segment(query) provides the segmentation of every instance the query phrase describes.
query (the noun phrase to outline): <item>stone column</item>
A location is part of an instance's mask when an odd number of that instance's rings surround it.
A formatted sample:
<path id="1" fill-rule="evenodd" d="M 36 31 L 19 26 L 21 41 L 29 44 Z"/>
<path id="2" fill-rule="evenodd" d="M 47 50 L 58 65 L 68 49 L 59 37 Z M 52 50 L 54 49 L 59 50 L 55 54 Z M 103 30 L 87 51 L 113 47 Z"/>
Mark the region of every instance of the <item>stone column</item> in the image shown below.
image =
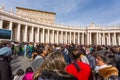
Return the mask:
<path id="1" fill-rule="evenodd" d="M 52 32 L 52 43 L 54 43 L 54 29 Z"/>
<path id="2" fill-rule="evenodd" d="M 33 42 L 34 31 L 34 27 L 31 27 L 31 33 L 30 38 L 30 42 Z"/>
<path id="3" fill-rule="evenodd" d="M 105 33 L 103 33 L 103 41 L 102 39 L 103 43 L 102 41 L 103 45 L 105 45 Z"/>
<path id="4" fill-rule="evenodd" d="M 0 19 L 0 29 L 4 28 L 3 27 L 3 20 Z"/>
<path id="5" fill-rule="evenodd" d="M 20 42 L 20 29 L 21 31 L 20 26 L 22 25 L 18 24 L 17 31 L 17 41 Z"/>
<path id="6" fill-rule="evenodd" d="M 80 34 L 79 36 L 80 33 L 78 31 L 78 44 L 80 44 Z"/>
<path id="7" fill-rule="evenodd" d="M 9 30 L 13 31 L 12 30 L 12 22 L 10 22 L 9 25 Z M 13 35 L 11 31 L 11 41 L 12 39 L 12 35 Z"/>
<path id="8" fill-rule="evenodd" d="M 28 26 L 26 24 L 25 29 L 24 40 L 24 42 L 27 42 L 28 38 Z"/>
<path id="9" fill-rule="evenodd" d="M 63 31 L 61 31 L 61 43 L 63 43 Z"/>
<path id="10" fill-rule="evenodd" d="M 90 39 L 89 40 L 89 44 L 91 45 L 92 44 L 91 39 L 91 31 L 89 34 Z"/>
<path id="11" fill-rule="evenodd" d="M 111 42 L 110 33 L 108 33 L 108 45 L 111 45 Z"/>
<path id="12" fill-rule="evenodd" d="M 50 30 L 48 28 L 48 35 L 47 38 L 48 36 L 47 41 L 49 44 L 50 40 L 49 38 L 50 36 Z"/>
<path id="13" fill-rule="evenodd" d="M 66 35 L 65 42 L 67 45 L 67 32 L 65 32 L 65 37 Z"/>
<path id="14" fill-rule="evenodd" d="M 71 43 L 71 31 L 70 33 L 70 45 Z"/>
<path id="15" fill-rule="evenodd" d="M 37 37 L 37 41 L 38 43 L 40 38 L 38 37 L 40 37 L 39 33 L 40 35 L 39 30 L 41 29 L 37 28 L 37 35 L 36 39 Z"/>
<path id="16" fill-rule="evenodd" d="M 84 45 L 84 33 L 82 33 L 82 45 Z"/>
<path id="17" fill-rule="evenodd" d="M 74 34 L 74 45 L 76 41 L 75 40 L 75 31 Z"/>
<path id="18" fill-rule="evenodd" d="M 46 36 L 48 36 L 47 31 L 45 28 L 44 35 L 44 43 L 48 43 L 47 42 L 48 37 Z"/>
<path id="19" fill-rule="evenodd" d="M 87 34 L 87 45 L 91 44 L 89 42 L 89 31 Z"/>
<path id="20" fill-rule="evenodd" d="M 119 33 L 118 40 L 118 45 L 120 45 L 120 35 Z"/>
<path id="21" fill-rule="evenodd" d="M 10 22 L 9 25 L 9 30 L 12 30 L 12 22 Z"/>
<path id="22" fill-rule="evenodd" d="M 114 45 L 117 45 L 116 38 L 116 33 L 114 33 Z"/>
<path id="23" fill-rule="evenodd" d="M 56 40 L 56 43 L 58 43 L 58 31 L 57 32 L 56 30 L 57 34 L 56 38 L 57 36 Z"/>
<path id="24" fill-rule="evenodd" d="M 96 39 L 97 42 L 97 46 L 99 43 L 99 37 L 97 32 L 96 35 L 97 33 L 96 37 L 97 41 Z"/>
<path id="25" fill-rule="evenodd" d="M 99 33 L 99 45 L 101 45 L 101 33 Z"/>
<path id="26" fill-rule="evenodd" d="M 44 35 L 45 37 L 45 29 L 43 27 L 42 32 L 42 41 L 41 41 L 43 44 L 45 40 Z"/>
<path id="27" fill-rule="evenodd" d="M 108 32 L 107 39 L 107 45 L 110 45 L 109 41 L 110 41 L 109 37 L 109 33 Z"/>

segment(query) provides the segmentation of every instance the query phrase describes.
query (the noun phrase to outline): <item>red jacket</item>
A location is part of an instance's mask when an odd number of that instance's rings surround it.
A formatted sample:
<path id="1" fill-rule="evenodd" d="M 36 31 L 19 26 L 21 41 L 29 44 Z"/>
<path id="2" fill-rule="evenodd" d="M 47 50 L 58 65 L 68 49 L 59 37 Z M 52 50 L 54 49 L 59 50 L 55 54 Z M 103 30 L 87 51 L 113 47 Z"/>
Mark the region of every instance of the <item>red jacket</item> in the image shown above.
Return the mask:
<path id="1" fill-rule="evenodd" d="M 67 66 L 66 65 L 66 70 L 68 73 L 73 75 L 74 76 L 78 78 L 78 80 L 92 80 L 92 74 L 91 69 L 89 65 L 80 61 L 78 61 L 76 62 L 80 69 L 80 71 L 78 72 L 76 67 L 75 67 L 73 63 L 72 63 Z"/>

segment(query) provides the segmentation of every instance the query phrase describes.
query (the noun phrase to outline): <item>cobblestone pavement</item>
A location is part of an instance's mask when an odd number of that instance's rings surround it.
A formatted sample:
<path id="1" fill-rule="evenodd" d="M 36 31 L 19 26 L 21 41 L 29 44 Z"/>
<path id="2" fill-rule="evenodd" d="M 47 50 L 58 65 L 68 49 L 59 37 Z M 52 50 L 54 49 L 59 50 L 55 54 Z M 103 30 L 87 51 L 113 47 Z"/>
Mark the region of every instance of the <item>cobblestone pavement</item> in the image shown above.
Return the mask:
<path id="1" fill-rule="evenodd" d="M 16 74 L 17 70 L 19 69 L 23 69 L 25 71 L 27 67 L 31 66 L 31 62 L 30 61 L 27 57 L 19 56 L 12 56 L 11 67 L 12 67 L 12 71 L 13 75 Z"/>

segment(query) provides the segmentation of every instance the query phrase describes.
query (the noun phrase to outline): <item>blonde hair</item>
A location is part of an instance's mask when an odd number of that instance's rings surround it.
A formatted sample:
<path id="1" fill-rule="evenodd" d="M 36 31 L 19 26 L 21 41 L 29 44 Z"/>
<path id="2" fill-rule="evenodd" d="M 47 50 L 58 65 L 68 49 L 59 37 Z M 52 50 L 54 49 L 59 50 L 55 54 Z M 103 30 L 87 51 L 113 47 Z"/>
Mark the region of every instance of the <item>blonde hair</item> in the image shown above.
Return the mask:
<path id="1" fill-rule="evenodd" d="M 59 71 L 64 71 L 66 64 L 63 56 L 61 52 L 59 51 L 55 51 L 57 52 L 50 53 L 46 58 L 41 67 L 35 72 L 33 77 L 34 79 L 35 80 L 42 74 L 42 71 L 47 70 L 57 71 L 61 70 Z"/>

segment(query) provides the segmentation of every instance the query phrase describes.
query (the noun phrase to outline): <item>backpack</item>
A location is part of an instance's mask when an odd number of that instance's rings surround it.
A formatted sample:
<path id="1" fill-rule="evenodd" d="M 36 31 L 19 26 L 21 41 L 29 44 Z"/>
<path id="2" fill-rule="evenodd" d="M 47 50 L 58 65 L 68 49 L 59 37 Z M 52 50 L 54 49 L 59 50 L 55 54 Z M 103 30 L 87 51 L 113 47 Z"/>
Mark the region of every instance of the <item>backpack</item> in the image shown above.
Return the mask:
<path id="1" fill-rule="evenodd" d="M 79 65 L 75 62 L 73 64 L 79 73 L 80 69 Z"/>

